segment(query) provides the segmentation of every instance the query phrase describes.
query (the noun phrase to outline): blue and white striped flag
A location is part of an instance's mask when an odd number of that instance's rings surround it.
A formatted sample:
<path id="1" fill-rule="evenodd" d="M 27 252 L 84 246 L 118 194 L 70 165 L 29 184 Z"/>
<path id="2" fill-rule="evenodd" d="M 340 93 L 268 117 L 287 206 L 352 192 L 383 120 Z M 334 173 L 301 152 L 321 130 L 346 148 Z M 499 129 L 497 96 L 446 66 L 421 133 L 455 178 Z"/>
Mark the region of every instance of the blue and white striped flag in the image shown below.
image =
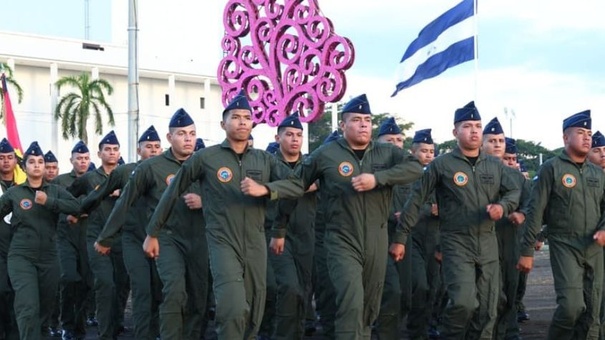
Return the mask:
<path id="1" fill-rule="evenodd" d="M 473 19 L 475 13 L 474 8 L 474 0 L 464 0 L 443 14 L 423 28 L 416 39 L 409 46 L 401 59 L 398 69 L 398 77 L 399 81 L 392 96 L 396 95 L 399 91 L 419 83 L 424 80 L 437 76 L 449 68 L 475 58 L 475 25 Z"/>

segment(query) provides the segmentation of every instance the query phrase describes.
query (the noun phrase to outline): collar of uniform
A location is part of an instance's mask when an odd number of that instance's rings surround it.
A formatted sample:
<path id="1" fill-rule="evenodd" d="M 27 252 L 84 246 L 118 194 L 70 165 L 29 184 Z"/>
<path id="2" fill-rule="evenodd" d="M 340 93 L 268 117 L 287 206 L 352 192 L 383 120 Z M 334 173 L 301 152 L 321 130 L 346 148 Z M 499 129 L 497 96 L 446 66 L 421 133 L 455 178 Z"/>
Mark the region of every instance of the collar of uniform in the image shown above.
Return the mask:
<path id="1" fill-rule="evenodd" d="M 274 156 L 284 162 L 287 163 L 287 162 L 284 157 L 281 151 L 282 150 L 277 150 L 279 151 L 275 153 Z M 300 163 L 302 161 L 303 157 L 303 156 L 302 152 L 299 152 L 299 156 L 296 162 L 296 164 Z"/>
<path id="2" fill-rule="evenodd" d="M 467 158 L 462 152 L 458 146 L 451 151 L 452 155 L 456 156 L 457 158 L 464 159 L 466 160 Z M 482 160 L 486 159 L 487 155 L 486 157 L 487 154 L 484 153 L 480 151 L 479 150 L 478 160 Z"/>
<path id="3" fill-rule="evenodd" d="M 170 160 L 176 162 L 180 164 L 181 162 L 175 158 L 174 154 L 172 152 L 172 147 L 171 147 L 163 153 L 164 157 L 165 157 Z"/>
<path id="4" fill-rule="evenodd" d="M 567 150 L 563 149 L 560 154 L 559 157 L 563 160 L 575 165 L 577 165 L 577 163 L 572 160 L 569 155 L 566 151 Z M 584 159 L 586 160 L 582 163 L 582 168 L 586 167 L 589 162 L 588 159 Z"/>
<path id="5" fill-rule="evenodd" d="M 221 148 L 225 148 L 233 150 L 232 149 L 230 144 L 228 140 L 229 139 L 224 139 L 222 143 L 220 144 L 221 146 Z M 250 146 L 249 145 L 245 148 L 247 149 L 243 152 L 248 152 L 250 150 Z"/>
<path id="6" fill-rule="evenodd" d="M 48 182 L 44 179 L 43 178 L 41 187 L 37 188 L 32 188 L 27 180 L 21 184 L 24 186 L 27 187 L 38 190 L 36 189 L 44 188 L 48 186 Z"/>
<path id="7" fill-rule="evenodd" d="M 335 141 L 336 142 L 343 147 L 348 149 L 352 151 L 354 151 L 349 145 L 345 138 L 340 138 Z M 374 143 L 373 139 L 372 141 L 371 139 L 366 149 L 365 150 L 366 152 L 372 149 L 373 149 Z"/>

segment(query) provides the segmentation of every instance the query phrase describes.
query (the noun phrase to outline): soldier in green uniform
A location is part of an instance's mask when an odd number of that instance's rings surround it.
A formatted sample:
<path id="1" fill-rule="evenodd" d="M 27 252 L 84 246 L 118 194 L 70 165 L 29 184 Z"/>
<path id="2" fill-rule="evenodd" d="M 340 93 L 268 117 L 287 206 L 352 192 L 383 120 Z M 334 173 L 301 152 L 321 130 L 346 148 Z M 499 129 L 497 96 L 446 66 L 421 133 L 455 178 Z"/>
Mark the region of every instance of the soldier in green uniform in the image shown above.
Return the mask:
<path id="1" fill-rule="evenodd" d="M 162 292 L 163 299 L 159 307 L 160 319 L 160 333 L 162 339 L 199 339 L 203 333 L 202 324 L 206 309 L 208 289 L 208 259 L 201 196 L 201 189 L 198 183 L 193 183 L 179 199 L 171 213 L 167 223 L 160 229 L 153 230 L 151 234 L 161 247 L 161 255 L 152 258 L 155 262 L 160 279 L 163 285 Z M 196 126 L 188 113 L 183 109 L 179 109 L 173 115 L 169 123 L 169 132 L 166 137 L 171 147 L 162 154 L 144 161 L 137 166 L 122 195 L 107 221 L 104 232 L 99 237 L 97 243 L 100 249 L 111 242 L 112 229 L 118 228 L 126 223 L 127 213 L 131 207 L 142 202 L 145 206 L 146 222 L 155 208 L 162 195 L 180 169 L 183 162 L 190 158 L 194 151 L 196 140 Z M 142 237 L 141 230 L 136 230 L 137 237 Z M 142 246 L 146 238 L 138 244 Z"/>
<path id="2" fill-rule="evenodd" d="M 62 337 L 62 332 L 59 327 L 60 321 L 60 291 L 59 287 L 58 287 L 53 311 L 49 319 L 48 325 L 43 325 L 42 329 L 44 333 L 48 328 L 48 335 L 51 337 Z M 58 161 L 53 153 L 49 150 L 48 152 L 44 154 L 45 163 L 45 167 L 44 176 L 45 180 L 49 182 L 58 176 L 59 172 Z"/>
<path id="3" fill-rule="evenodd" d="M 376 321 L 375 330 L 379 339 L 399 339 L 401 326 L 404 318 L 411 309 L 412 283 L 412 261 L 410 255 L 402 261 L 396 262 L 391 258 L 387 256 L 387 262 L 386 273 L 382 295 L 380 311 Z M 394 118 L 391 117 L 382 122 L 378 134 L 377 141 L 381 143 L 390 143 L 401 149 L 404 147 L 404 137 L 400 128 L 396 123 Z M 397 223 L 397 212 L 403 205 L 409 191 L 409 185 L 397 185 L 393 187 L 393 197 L 388 222 L 389 240 L 390 242 Z M 411 237 L 407 245 L 411 247 Z"/>
<path id="4" fill-rule="evenodd" d="M 60 278 L 59 285 L 60 299 L 59 303 L 61 327 L 63 331 L 62 338 L 66 340 L 84 337 L 86 333 L 85 325 L 87 304 L 87 297 L 91 291 L 91 275 L 86 247 L 87 218 L 82 216 L 79 220 L 73 215 L 60 214 L 57 229 L 57 243 L 60 266 Z M 90 155 L 88 147 L 80 140 L 72 149 L 70 160 L 72 167 L 71 172 L 57 176 L 52 183 L 66 188 L 72 185 L 75 179 L 86 173 L 90 163 Z"/>
<path id="5" fill-rule="evenodd" d="M 571 115 L 563 121 L 563 138 L 565 147 L 561 154 L 548 160 L 540 167 L 532 188 L 531 197 L 518 267 L 522 271 L 529 272 L 533 266 L 534 243 L 543 221 L 547 225 L 551 265 L 553 273 L 557 305 L 548 333 L 548 339 L 596 339 L 599 335 L 599 322 L 604 263 L 602 246 L 605 245 L 605 176 L 602 169 L 587 161 L 587 156 L 590 152 L 592 140 L 590 110 Z"/>
<path id="6" fill-rule="evenodd" d="M 601 168 L 605 171 L 605 138 L 599 130 L 592 135 L 592 146 L 590 151 L 588 155 L 588 160 L 592 163 Z M 603 294 L 601 299 L 600 322 L 600 330 L 599 339 L 605 339 L 605 294 Z"/>
<path id="7" fill-rule="evenodd" d="M 128 281 L 128 276 L 125 269 L 122 257 L 121 241 L 118 237 L 110 256 L 106 257 L 97 253 L 94 248 L 94 243 L 113 207 L 119 193 L 115 192 L 110 197 L 105 197 L 99 206 L 89 214 L 87 232 L 87 250 L 89 258 L 90 267 L 94 276 L 95 299 L 99 338 L 103 340 L 109 340 L 116 336 L 123 321 L 123 312 L 127 297 Z M 98 156 L 101 160 L 101 166 L 97 169 L 77 178 L 68 189 L 75 197 L 89 194 L 102 185 L 117 166 L 120 155 L 120 145 L 113 130 L 102 138 L 99 144 Z"/>
<path id="8" fill-rule="evenodd" d="M 51 181 L 59 175 L 59 172 L 58 161 L 56 157 L 53 152 L 49 150 L 44 156 L 45 160 L 45 178 L 47 181 Z"/>
<path id="9" fill-rule="evenodd" d="M 224 111 L 221 126 L 226 132 L 227 138 L 220 144 L 200 150 L 184 163 L 158 204 L 147 228 L 147 237 L 144 245 L 147 254 L 154 258 L 163 256 L 162 246 L 157 237 L 170 223 L 169 217 L 179 205 L 182 194 L 195 181 L 201 182 L 207 236 L 216 305 L 215 325 L 219 339 L 249 339 L 255 337 L 262 319 L 266 288 L 267 245 L 263 228 L 267 198 L 294 198 L 303 194 L 302 188 L 286 189 L 292 186 L 289 181 L 272 182 L 287 176 L 292 172 L 287 166 L 263 150 L 248 147 L 248 140 L 252 127 L 251 107 L 242 91 L 232 101 Z"/>
<path id="10" fill-rule="evenodd" d="M 10 283 L 7 266 L 7 258 L 10 241 L 12 237 L 12 229 L 10 216 L 2 217 L 0 224 L 0 338 L 7 340 L 19 339 L 19 334 L 13 307 L 14 293 Z M 5 137 L 0 142 L 0 197 L 11 187 L 16 185 L 14 172 L 17 165 L 18 159 L 13 148 Z"/>
<path id="11" fill-rule="evenodd" d="M 365 338 L 370 339 L 371 327 L 379 312 L 388 254 L 387 224 L 392 196 L 392 185 L 410 183 L 420 177 L 422 167 L 415 161 L 408 161 L 404 151 L 390 144 L 374 143 L 371 139 L 371 111 L 366 95 L 361 95 L 350 100 L 343 108 L 341 126 L 343 137 L 316 150 L 306 158 L 296 172 L 300 184 L 305 190 L 318 180 L 321 194 L 321 203 L 326 205 L 326 231 L 324 242 L 327 252 L 327 264 L 335 292 L 336 311 L 335 320 L 335 339 Z M 284 238 L 273 238 L 274 251 L 283 249 Z"/>
<path id="12" fill-rule="evenodd" d="M 144 254 L 141 248 L 144 238 L 144 230 L 147 220 L 146 206 L 144 200 L 139 200 L 134 208 L 129 210 L 125 225 L 111 224 L 105 224 L 94 245 L 96 251 L 103 255 L 109 255 L 114 237 L 122 232 L 122 243 L 124 264 L 130 277 L 132 296 L 132 314 L 134 326 L 135 339 L 155 339 L 159 334 L 158 309 L 161 293 L 161 287 L 154 262 L 149 260 Z M 139 138 L 137 152 L 141 159 L 139 162 L 126 164 L 118 167 L 112 171 L 108 178 L 103 184 L 88 195 L 81 204 L 81 211 L 88 213 L 96 208 L 104 198 L 111 195 L 117 190 L 123 190 L 132 172 L 141 161 L 157 155 L 162 152 L 160 138 L 152 124 Z M 99 240 L 104 240 L 100 244 Z"/>
<path id="13" fill-rule="evenodd" d="M 496 231 L 498 239 L 498 244 L 501 280 L 501 292 L 496 323 L 494 331 L 494 339 L 516 339 L 520 337 L 518 324 L 516 318 L 516 307 L 515 303 L 519 279 L 519 271 L 515 268 L 519 255 L 519 236 L 518 229 L 522 226 L 524 219 L 524 213 L 515 211 L 496 222 Z M 505 165 L 513 157 L 516 165 L 516 144 L 514 140 L 505 137 L 501 124 L 495 116 L 484 128 L 483 135 L 482 152 L 502 160 Z M 518 209 L 522 210 L 526 208 L 529 191 L 529 183 L 517 169 L 510 168 L 509 174 L 517 183 L 521 191 Z M 507 161 L 503 160 L 506 156 Z"/>
<path id="14" fill-rule="evenodd" d="M 59 268 L 56 244 L 56 230 L 59 213 L 76 213 L 79 208 L 78 201 L 63 188 L 57 185 L 47 183 L 44 179 L 44 155 L 37 142 L 33 142 L 26 151 L 23 159 L 27 179 L 25 183 L 9 188 L 0 198 L 0 217 L 12 213 L 11 222 L 14 234 L 9 247 L 7 262 L 9 276 L 15 292 L 14 308 L 21 339 L 41 339 L 41 325 L 47 322 L 53 310 L 59 278 L 56 274 Z"/>
<path id="15" fill-rule="evenodd" d="M 275 319 L 275 328 L 271 339 L 302 339 L 304 335 L 304 325 L 307 308 L 312 308 L 307 302 L 312 283 L 313 258 L 315 237 L 314 232 L 314 226 L 316 207 L 316 186 L 312 186 L 304 195 L 296 201 L 296 206 L 289 216 L 287 227 L 288 232 L 284 233 L 286 229 L 281 229 L 279 235 L 271 235 L 277 237 L 285 237 L 285 247 L 280 254 L 269 253 L 270 264 L 274 272 L 277 285 L 277 293 Z M 278 149 L 274 154 L 279 160 L 293 169 L 304 160 L 301 150 L 303 143 L 303 128 L 297 112 L 287 117 L 279 124 L 276 137 Z"/>
<path id="16" fill-rule="evenodd" d="M 322 333 L 325 339 L 334 339 L 334 322 L 336 310 L 334 288 L 329 276 L 327 264 L 327 250 L 324 244 L 324 239 L 326 228 L 326 212 L 325 204 L 322 204 L 322 196 L 321 192 L 317 191 L 317 205 L 315 221 L 314 267 L 313 270 L 313 287 L 316 309 L 322 329 Z M 331 134 L 327 136 L 321 145 L 324 145 L 332 142 L 342 137 L 335 129 Z"/>
<path id="17" fill-rule="evenodd" d="M 500 280 L 495 222 L 517 208 L 520 191 L 515 182 L 506 174 L 507 169 L 500 161 L 481 152 L 482 134 L 481 118 L 473 101 L 455 111 L 453 134 L 456 138 L 458 147 L 451 152 L 435 159 L 427 168 L 421 180 L 414 187 L 400 217 L 400 224 L 389 253 L 397 260 L 401 260 L 405 253 L 405 244 L 411 227 L 418 221 L 420 209 L 434 191 L 439 209 L 443 278 L 449 300 L 443 314 L 441 335 L 447 339 L 491 339 L 496 317 Z"/>
<path id="18" fill-rule="evenodd" d="M 437 284 L 441 282 L 439 265 L 434 256 L 439 240 L 439 227 L 438 210 L 434 193 L 422 207 L 420 219 L 411 232 L 411 247 L 405 247 L 411 251 L 406 257 L 412 258 L 412 305 L 407 322 L 407 329 L 411 339 L 426 339 L 438 288 Z M 432 138 L 431 129 L 423 129 L 416 132 L 412 140 L 411 152 L 425 168 L 433 161 L 435 154 L 435 145 Z M 396 208 L 401 210 L 405 201 Z"/>

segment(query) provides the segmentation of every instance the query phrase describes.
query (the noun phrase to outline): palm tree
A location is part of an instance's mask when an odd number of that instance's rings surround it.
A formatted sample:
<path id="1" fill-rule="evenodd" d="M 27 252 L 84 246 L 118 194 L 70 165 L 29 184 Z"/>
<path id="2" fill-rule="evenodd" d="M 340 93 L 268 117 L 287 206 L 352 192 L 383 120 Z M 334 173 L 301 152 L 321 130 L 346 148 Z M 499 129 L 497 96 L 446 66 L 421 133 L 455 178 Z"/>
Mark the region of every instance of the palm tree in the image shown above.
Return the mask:
<path id="1" fill-rule="evenodd" d="M 21 87 L 18 83 L 13 77 L 13 71 L 11 67 L 6 63 L 2 62 L 0 65 L 0 74 L 4 73 L 5 77 L 6 83 L 15 89 L 17 94 L 18 103 L 21 103 L 23 98 L 23 91 Z M 4 118 L 5 111 L 4 100 L 4 96 L 0 96 L 0 102 L 1 106 L 0 113 L 0 119 Z M 0 90 L 4 91 L 3 90 L 1 82 L 0 84 Z"/>
<path id="2" fill-rule="evenodd" d="M 56 82 L 57 90 L 66 85 L 69 85 L 78 91 L 68 93 L 60 99 L 54 113 L 55 119 L 61 119 L 61 123 L 62 135 L 64 139 L 75 138 L 81 139 L 86 143 L 88 142 L 87 123 L 91 113 L 94 114 L 95 122 L 95 133 L 99 135 L 103 133 L 103 124 L 101 111 L 105 110 L 108 117 L 108 124 L 113 127 L 115 124 L 112 110 L 106 100 L 106 92 L 109 97 L 113 92 L 113 88 L 109 82 L 103 79 L 99 79 L 91 80 L 89 73 L 82 73 L 77 76 L 69 76 L 63 77 Z"/>

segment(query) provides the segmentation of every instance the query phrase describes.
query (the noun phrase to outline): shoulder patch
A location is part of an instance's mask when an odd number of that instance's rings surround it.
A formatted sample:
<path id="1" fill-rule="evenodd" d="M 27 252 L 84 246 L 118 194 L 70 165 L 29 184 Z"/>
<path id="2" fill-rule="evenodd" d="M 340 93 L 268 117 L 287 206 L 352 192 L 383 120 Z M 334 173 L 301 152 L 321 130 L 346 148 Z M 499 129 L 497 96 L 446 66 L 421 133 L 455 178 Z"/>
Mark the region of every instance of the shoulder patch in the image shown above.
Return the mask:
<path id="1" fill-rule="evenodd" d="M 456 185 L 461 187 L 464 186 L 468 183 L 468 175 L 463 172 L 456 172 L 453 177 L 453 180 Z"/>
<path id="2" fill-rule="evenodd" d="M 165 181 L 166 185 L 170 185 L 175 176 L 174 174 L 169 174 L 165 179 Z"/>
<path id="3" fill-rule="evenodd" d="M 340 175 L 347 177 L 352 175 L 354 170 L 354 169 L 353 165 L 349 162 L 344 161 L 346 162 L 341 162 L 338 167 L 338 172 L 339 170 Z"/>
<path id="4" fill-rule="evenodd" d="M 233 174 L 230 168 L 226 167 L 222 167 L 218 169 L 217 174 L 217 178 L 220 182 L 225 183 L 226 183 L 230 182 L 233 177 Z"/>
<path id="5" fill-rule="evenodd" d="M 572 188 L 576 186 L 577 181 L 575 177 L 571 174 L 564 174 L 562 177 L 562 185 L 568 188 Z"/>
<path id="6" fill-rule="evenodd" d="M 32 208 L 33 204 L 31 200 L 26 198 L 20 201 L 20 207 L 24 210 L 28 210 Z"/>

